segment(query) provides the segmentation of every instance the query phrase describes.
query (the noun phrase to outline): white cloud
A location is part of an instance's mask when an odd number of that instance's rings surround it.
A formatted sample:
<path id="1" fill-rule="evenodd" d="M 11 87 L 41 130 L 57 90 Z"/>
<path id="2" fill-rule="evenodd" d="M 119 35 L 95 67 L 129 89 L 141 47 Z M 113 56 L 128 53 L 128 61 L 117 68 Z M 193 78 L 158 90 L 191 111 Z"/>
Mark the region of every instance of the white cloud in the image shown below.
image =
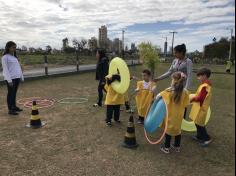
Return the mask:
<path id="1" fill-rule="evenodd" d="M 0 0 L 0 47 L 3 47 L 6 41 L 13 40 L 22 45 L 31 45 L 35 47 L 39 46 L 43 47 L 49 44 L 60 49 L 62 38 L 67 37 L 71 38 L 78 37 L 90 38 L 98 35 L 98 27 L 104 24 L 108 25 L 110 30 L 120 30 L 136 24 L 143 24 L 163 22 L 168 22 L 173 25 L 178 25 L 176 43 L 184 41 L 189 44 L 191 49 L 201 49 L 203 44 L 209 40 L 209 34 L 222 35 L 227 35 L 223 28 L 230 26 L 234 27 L 235 19 L 229 14 L 234 14 L 234 0 L 210 0 L 206 1 L 200 0 L 147 0 L 143 1 L 139 0 L 111 0 L 107 1 L 99 0 L 36 0 L 14 0 L 8 1 Z M 126 41 L 135 41 L 139 42 L 143 40 L 149 40 L 162 46 L 162 40 L 156 40 L 156 38 L 160 38 L 167 35 L 170 39 L 168 25 L 166 29 L 158 30 L 153 29 L 154 32 L 129 31 L 131 33 L 126 33 Z M 108 33 L 113 37 L 120 37 L 121 33 L 112 32 Z M 177 38 L 181 35 L 181 41 Z M 197 23 L 201 25 L 196 27 Z"/>

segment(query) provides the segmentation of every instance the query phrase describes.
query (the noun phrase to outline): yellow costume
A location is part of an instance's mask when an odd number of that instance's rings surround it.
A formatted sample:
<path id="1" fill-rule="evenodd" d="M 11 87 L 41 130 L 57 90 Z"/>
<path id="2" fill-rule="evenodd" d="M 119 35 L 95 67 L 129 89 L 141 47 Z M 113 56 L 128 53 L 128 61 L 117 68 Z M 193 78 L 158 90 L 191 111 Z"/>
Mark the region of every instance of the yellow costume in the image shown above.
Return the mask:
<path id="1" fill-rule="evenodd" d="M 105 101 L 105 105 L 123 105 L 125 102 L 125 96 L 122 94 L 117 93 L 111 86 L 111 85 L 106 84 L 105 87 L 104 87 L 107 92 Z"/>
<path id="2" fill-rule="evenodd" d="M 170 89 L 172 88 L 169 88 L 160 93 L 160 95 L 163 99 L 166 104 L 167 104 L 168 116 L 168 126 L 167 131 L 166 133 L 171 136 L 177 136 L 181 134 L 181 126 L 184 115 L 185 108 L 190 104 L 189 95 L 188 91 L 186 90 L 183 91 L 182 94 L 181 98 L 178 104 L 175 104 L 173 94 L 175 93 Z M 162 124 L 162 128 L 163 126 L 165 124 Z"/>
<path id="3" fill-rule="evenodd" d="M 193 102 L 193 105 L 189 116 L 194 122 L 196 124 L 203 127 L 205 126 L 206 117 L 207 117 L 208 108 L 209 108 L 212 95 L 212 89 L 210 85 L 206 83 L 200 85 L 196 93 L 197 96 L 205 86 L 207 92 L 208 92 L 206 97 L 201 107 L 199 102 Z"/>
<path id="4" fill-rule="evenodd" d="M 145 118 L 150 107 L 154 98 L 154 93 L 156 89 L 156 84 L 152 82 L 147 83 L 147 82 L 142 81 L 138 81 L 137 84 L 137 89 L 135 90 L 139 90 L 136 97 L 136 103 L 138 111 L 138 115 Z"/>

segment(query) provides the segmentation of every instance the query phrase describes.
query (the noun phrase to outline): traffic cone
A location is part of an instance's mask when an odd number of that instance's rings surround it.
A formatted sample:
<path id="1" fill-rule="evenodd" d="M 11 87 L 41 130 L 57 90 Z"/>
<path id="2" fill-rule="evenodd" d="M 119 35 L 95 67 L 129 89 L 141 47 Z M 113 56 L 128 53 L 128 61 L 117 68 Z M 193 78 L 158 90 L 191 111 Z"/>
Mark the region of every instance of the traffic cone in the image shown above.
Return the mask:
<path id="1" fill-rule="evenodd" d="M 123 145 L 122 145 L 123 147 L 133 149 L 138 147 L 138 145 L 136 141 L 135 130 L 134 123 L 134 119 L 132 114 L 129 119 L 127 130 L 125 135 Z"/>
<path id="2" fill-rule="evenodd" d="M 33 101 L 32 108 L 31 118 L 30 119 L 30 123 L 26 125 L 27 127 L 36 129 L 39 128 L 40 128 L 45 125 L 45 122 L 41 122 L 41 120 L 39 116 L 39 112 L 37 106 L 36 101 Z"/>

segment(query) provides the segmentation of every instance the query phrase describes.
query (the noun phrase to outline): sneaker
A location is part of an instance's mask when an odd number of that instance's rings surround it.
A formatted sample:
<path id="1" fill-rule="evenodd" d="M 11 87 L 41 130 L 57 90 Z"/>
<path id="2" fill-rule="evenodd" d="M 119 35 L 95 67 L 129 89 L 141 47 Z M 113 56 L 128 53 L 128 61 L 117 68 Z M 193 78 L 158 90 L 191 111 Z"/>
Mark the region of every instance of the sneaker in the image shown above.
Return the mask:
<path id="1" fill-rule="evenodd" d="M 139 124 L 143 125 L 144 123 L 144 121 L 139 119 L 137 122 Z"/>
<path id="2" fill-rule="evenodd" d="M 162 145 L 160 149 L 163 153 L 167 154 L 171 153 L 170 152 L 169 148 L 167 148 L 163 146 Z"/>
<path id="3" fill-rule="evenodd" d="M 24 110 L 19 108 L 20 107 L 16 107 L 12 109 L 17 112 L 22 112 Z"/>
<path id="4" fill-rule="evenodd" d="M 109 128 L 110 127 L 112 126 L 111 122 L 106 122 L 106 124 Z"/>
<path id="5" fill-rule="evenodd" d="M 196 136 L 192 136 L 191 138 L 195 141 L 200 142 L 201 142 L 203 141 Z"/>
<path id="6" fill-rule="evenodd" d="M 126 113 L 131 113 L 131 111 L 132 110 L 128 109 L 127 108 Z"/>
<path id="7" fill-rule="evenodd" d="M 102 107 L 102 105 L 97 103 L 92 106 L 94 107 Z"/>
<path id="8" fill-rule="evenodd" d="M 200 144 L 202 147 L 206 147 L 209 146 L 210 142 L 211 144 L 213 140 L 211 138 L 210 140 L 201 142 Z"/>
<path id="9" fill-rule="evenodd" d="M 176 147 L 173 145 L 171 145 L 171 149 L 175 151 L 176 153 L 180 153 L 181 149 L 180 151 L 180 147 Z"/>
<path id="10" fill-rule="evenodd" d="M 9 111 L 8 114 L 11 115 L 20 115 L 15 111 Z"/>
<path id="11" fill-rule="evenodd" d="M 122 122 L 119 120 L 115 120 L 115 122 L 120 124 Z"/>

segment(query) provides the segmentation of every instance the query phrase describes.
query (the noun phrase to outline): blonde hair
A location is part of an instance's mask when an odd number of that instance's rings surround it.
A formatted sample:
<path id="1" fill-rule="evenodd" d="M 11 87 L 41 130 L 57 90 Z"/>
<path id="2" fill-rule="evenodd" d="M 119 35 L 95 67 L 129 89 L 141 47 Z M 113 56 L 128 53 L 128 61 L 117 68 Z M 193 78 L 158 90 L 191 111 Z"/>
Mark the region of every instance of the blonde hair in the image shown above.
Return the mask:
<path id="1" fill-rule="evenodd" d="M 172 85 L 174 89 L 174 93 L 173 98 L 175 103 L 179 103 L 179 102 L 181 98 L 182 93 L 184 89 L 184 84 L 186 77 L 182 72 L 176 72 L 172 74 L 172 79 L 174 80 L 174 84 Z"/>

